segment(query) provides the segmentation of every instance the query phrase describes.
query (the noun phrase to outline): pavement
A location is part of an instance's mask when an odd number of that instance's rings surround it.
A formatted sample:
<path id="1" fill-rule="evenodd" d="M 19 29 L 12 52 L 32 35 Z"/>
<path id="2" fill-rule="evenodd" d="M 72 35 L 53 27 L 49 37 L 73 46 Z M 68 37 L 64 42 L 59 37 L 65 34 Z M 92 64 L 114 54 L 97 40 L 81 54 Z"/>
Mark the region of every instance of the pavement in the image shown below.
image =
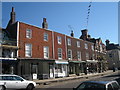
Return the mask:
<path id="1" fill-rule="evenodd" d="M 38 80 L 32 80 L 37 83 L 36 84 L 42 85 L 40 84 L 45 85 L 52 83 L 66 81 L 71 80 L 82 79 L 80 78 L 85 79 L 83 78 L 87 79 L 91 77 L 100 76 L 109 75 L 117 72 L 118 71 L 114 72 L 112 71 L 114 70 L 108 70 L 108 71 L 100 73 L 94 73 L 85 75 L 85 74 L 78 76 L 74 74 L 70 75 L 69 76 L 69 77 L 55 78 L 50 79 Z"/>

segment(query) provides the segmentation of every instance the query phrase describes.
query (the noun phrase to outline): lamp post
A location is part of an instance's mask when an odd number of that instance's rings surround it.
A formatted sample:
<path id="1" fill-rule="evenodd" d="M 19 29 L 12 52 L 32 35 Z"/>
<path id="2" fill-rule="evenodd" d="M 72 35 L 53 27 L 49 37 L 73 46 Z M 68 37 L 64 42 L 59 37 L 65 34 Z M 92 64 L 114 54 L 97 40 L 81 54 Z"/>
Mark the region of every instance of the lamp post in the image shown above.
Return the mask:
<path id="1" fill-rule="evenodd" d="M 2 59 L 0 59 L 0 74 L 2 74 Z"/>

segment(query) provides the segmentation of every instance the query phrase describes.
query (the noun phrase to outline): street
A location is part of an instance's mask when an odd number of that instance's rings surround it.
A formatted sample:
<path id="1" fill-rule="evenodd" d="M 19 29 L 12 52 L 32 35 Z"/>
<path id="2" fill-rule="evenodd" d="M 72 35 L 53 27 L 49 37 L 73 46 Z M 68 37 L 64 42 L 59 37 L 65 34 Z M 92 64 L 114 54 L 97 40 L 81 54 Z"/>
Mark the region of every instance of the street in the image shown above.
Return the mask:
<path id="1" fill-rule="evenodd" d="M 116 72 L 116 73 L 109 75 L 101 76 L 93 77 L 86 79 L 73 80 L 61 82 L 52 83 L 48 85 L 39 85 L 33 90 L 49 90 L 47 89 L 51 90 L 49 89 L 53 90 L 57 90 L 55 89 L 60 90 L 67 90 L 65 89 L 70 90 L 74 89 L 73 88 L 78 86 L 82 81 L 91 80 L 104 81 L 114 80 L 118 81 L 119 85 L 120 83 L 120 73 Z"/>

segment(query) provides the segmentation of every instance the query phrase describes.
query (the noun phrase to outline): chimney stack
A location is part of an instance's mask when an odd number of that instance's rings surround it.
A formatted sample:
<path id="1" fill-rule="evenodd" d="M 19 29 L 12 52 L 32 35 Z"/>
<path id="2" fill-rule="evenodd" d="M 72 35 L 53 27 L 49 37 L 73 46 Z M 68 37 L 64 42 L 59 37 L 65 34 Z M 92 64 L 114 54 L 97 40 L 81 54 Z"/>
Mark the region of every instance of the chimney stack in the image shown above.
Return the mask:
<path id="1" fill-rule="evenodd" d="M 72 29 L 71 32 L 71 37 L 74 37 L 74 34 Z"/>
<path id="2" fill-rule="evenodd" d="M 10 15 L 11 24 L 15 23 L 16 19 L 15 21 L 16 18 L 16 15 L 14 11 L 14 7 L 12 7 L 12 11 Z"/>
<path id="3" fill-rule="evenodd" d="M 104 42 L 106 42 L 106 46 L 109 46 L 110 41 L 108 39 Z"/>
<path id="4" fill-rule="evenodd" d="M 46 18 L 43 18 L 42 28 L 47 29 L 48 29 L 48 24 Z"/>
<path id="5" fill-rule="evenodd" d="M 87 40 L 88 38 L 88 30 L 86 29 L 82 30 L 81 29 L 82 34 L 80 38 L 80 39 Z"/>

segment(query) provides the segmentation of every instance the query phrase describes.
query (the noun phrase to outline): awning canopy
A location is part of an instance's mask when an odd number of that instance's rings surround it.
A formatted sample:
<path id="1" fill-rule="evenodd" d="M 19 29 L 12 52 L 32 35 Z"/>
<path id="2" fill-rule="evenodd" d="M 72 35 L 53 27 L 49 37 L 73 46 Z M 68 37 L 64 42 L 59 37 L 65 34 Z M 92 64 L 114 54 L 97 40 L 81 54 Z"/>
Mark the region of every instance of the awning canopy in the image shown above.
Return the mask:
<path id="1" fill-rule="evenodd" d="M 55 61 L 55 64 L 68 64 L 68 61 Z"/>
<path id="2" fill-rule="evenodd" d="M 17 60 L 17 58 L 2 58 L 1 56 L 0 60 Z"/>
<path id="3" fill-rule="evenodd" d="M 70 61 L 68 62 L 77 63 L 82 63 L 86 61 Z"/>
<path id="4" fill-rule="evenodd" d="M 97 63 L 99 61 L 95 60 L 86 60 L 86 62 L 91 63 Z"/>
<path id="5" fill-rule="evenodd" d="M 9 45 L 0 45 L 0 47 L 5 48 L 14 49 L 18 49 L 18 47 L 17 46 Z"/>

